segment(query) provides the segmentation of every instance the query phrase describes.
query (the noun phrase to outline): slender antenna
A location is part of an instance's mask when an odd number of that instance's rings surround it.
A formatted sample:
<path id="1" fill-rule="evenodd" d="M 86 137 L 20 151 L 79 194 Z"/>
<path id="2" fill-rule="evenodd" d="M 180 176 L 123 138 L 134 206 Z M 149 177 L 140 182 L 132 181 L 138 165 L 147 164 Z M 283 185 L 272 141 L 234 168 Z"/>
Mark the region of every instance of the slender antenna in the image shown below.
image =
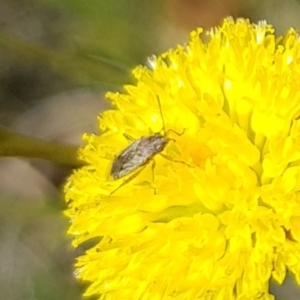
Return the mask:
<path id="1" fill-rule="evenodd" d="M 158 95 L 157 98 L 159 108 L 161 115 L 161 117 L 163 125 L 164 135 L 166 134 L 166 130 L 164 118 L 162 111 L 161 103 Z"/>

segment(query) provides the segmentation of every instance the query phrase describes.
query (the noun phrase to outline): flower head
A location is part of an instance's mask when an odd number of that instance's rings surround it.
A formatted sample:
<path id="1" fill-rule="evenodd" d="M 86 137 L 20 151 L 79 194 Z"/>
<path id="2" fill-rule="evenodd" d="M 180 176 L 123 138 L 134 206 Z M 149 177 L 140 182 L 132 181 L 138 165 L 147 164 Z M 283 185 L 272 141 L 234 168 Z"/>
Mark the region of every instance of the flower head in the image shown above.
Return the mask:
<path id="1" fill-rule="evenodd" d="M 136 85 L 126 85 L 124 94 L 107 93 L 115 108 L 105 112 L 99 117 L 101 135 L 84 134 L 86 146 L 80 150 L 80 157 L 88 163 L 72 175 L 65 187 L 68 208 L 66 212 L 71 221 L 69 232 L 74 236 L 74 246 L 98 237 L 98 242 L 77 260 L 77 277 L 90 283 L 85 295 L 99 295 L 99 299 L 179 299 L 273 299 L 268 290 L 270 278 L 282 284 L 287 271 L 295 275 L 296 281 L 300 283 L 300 113 L 300 45 L 298 33 L 291 29 L 284 37 L 276 37 L 272 26 L 262 22 L 256 25 L 244 19 L 234 21 L 227 17 L 221 26 L 204 33 L 202 29 L 194 30 L 186 47 L 178 46 L 156 58 L 150 58 L 150 67 L 139 66 L 132 72 L 137 80 Z M 166 140 L 166 145 L 155 153 L 150 152 L 149 137 L 159 137 Z M 112 178 L 111 168 L 119 158 L 116 178 Z M 119 173 L 129 165 L 134 167 L 125 175 Z M 136 162 L 138 151 L 142 152 L 143 161 Z"/>

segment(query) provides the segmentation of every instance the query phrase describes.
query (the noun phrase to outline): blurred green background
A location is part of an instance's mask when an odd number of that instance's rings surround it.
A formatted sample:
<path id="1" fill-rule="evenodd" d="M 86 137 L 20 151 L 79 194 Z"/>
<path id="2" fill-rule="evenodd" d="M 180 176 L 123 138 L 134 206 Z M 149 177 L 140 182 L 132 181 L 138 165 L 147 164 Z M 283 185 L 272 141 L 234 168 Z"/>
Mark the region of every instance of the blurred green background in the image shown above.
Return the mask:
<path id="1" fill-rule="evenodd" d="M 189 31 L 199 26 L 207 28 L 218 25 L 224 16 L 247 17 L 254 22 L 263 19 L 274 25 L 278 33 L 282 34 L 290 27 L 300 28 L 300 6 L 298 1 L 288 0 L 164 0 L 0 0 L 0 124 L 20 133 L 80 146 L 82 132 L 97 132 L 97 114 L 109 106 L 103 96 L 106 90 L 120 90 L 122 84 L 132 82 L 130 71 L 136 64 L 145 64 L 149 55 L 158 54 L 168 48 L 187 41 Z M 68 223 L 62 212 L 65 207 L 61 194 L 63 184 L 72 168 L 35 160 L 24 160 L 13 158 L 3 158 L 0 163 L 0 299 L 13 300 L 58 300 L 79 299 L 84 286 L 75 281 L 73 275 L 73 261 L 84 249 L 73 249 L 66 234 Z M 299 289 L 288 279 L 283 287 L 272 286 L 272 291 L 277 295 L 277 299 L 300 299 Z"/>

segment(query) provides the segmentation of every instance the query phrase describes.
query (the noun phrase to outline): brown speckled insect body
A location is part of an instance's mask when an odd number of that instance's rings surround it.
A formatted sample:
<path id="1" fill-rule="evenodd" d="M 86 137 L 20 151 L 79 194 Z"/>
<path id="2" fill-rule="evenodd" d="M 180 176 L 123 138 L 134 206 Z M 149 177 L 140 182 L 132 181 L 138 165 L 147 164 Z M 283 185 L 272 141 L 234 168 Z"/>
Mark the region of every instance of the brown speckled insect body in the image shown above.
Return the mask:
<path id="1" fill-rule="evenodd" d="M 138 170 L 141 167 L 145 165 L 157 154 L 162 152 L 168 143 L 172 139 L 168 138 L 165 129 L 165 125 L 162 112 L 161 105 L 159 100 L 157 98 L 162 120 L 164 134 L 158 133 L 148 136 L 143 136 L 136 140 L 126 134 L 124 134 L 126 138 L 133 142 L 119 154 L 114 159 L 110 173 L 110 176 L 115 180 L 119 179 L 131 173 L 133 174 L 122 183 L 117 189 L 112 192 L 113 193 L 126 183 L 130 181 L 138 175 L 142 169 Z M 154 169 L 154 163 L 153 166 Z"/>
<path id="2" fill-rule="evenodd" d="M 130 173 L 149 162 L 149 160 L 157 154 L 163 151 L 169 140 L 167 137 L 158 133 L 153 134 L 155 135 L 148 136 L 144 136 L 135 141 L 120 153 L 114 160 L 111 170 L 111 175 L 115 180 L 121 178 Z"/>

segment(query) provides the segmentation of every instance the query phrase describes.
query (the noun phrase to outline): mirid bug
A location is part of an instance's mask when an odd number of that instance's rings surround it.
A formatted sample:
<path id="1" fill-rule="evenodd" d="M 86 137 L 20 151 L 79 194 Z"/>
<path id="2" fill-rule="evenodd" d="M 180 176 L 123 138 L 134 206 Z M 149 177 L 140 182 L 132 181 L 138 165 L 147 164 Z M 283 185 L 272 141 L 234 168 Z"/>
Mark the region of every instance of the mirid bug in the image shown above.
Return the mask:
<path id="1" fill-rule="evenodd" d="M 114 160 L 111 170 L 111 175 L 115 180 L 119 179 L 132 172 L 136 170 L 140 167 L 146 164 L 155 155 L 163 151 L 169 140 L 166 136 L 160 134 L 160 133 L 156 133 L 151 136 L 143 136 L 139 139 L 135 141 L 120 153 Z"/>
<path id="2" fill-rule="evenodd" d="M 114 159 L 110 173 L 110 176 L 115 180 L 119 179 L 137 170 L 137 172 L 125 180 L 124 180 L 122 184 L 113 191 L 112 190 L 111 194 L 117 191 L 121 187 L 125 184 L 129 182 L 137 176 L 143 169 L 138 170 L 141 167 L 145 165 L 151 161 L 155 155 L 160 153 L 162 155 L 166 158 L 170 160 L 177 161 L 161 153 L 167 145 L 169 141 L 174 140 L 167 137 L 167 133 L 165 129 L 165 124 L 162 112 L 161 104 L 159 98 L 157 98 L 159 108 L 161 116 L 164 134 L 158 133 L 148 136 L 143 136 L 139 139 L 135 140 L 126 134 L 123 135 L 127 138 L 133 142 L 118 155 Z M 154 169 L 155 163 L 153 160 L 152 170 Z M 182 135 L 172 130 L 168 131 L 172 131 L 178 135 Z"/>

